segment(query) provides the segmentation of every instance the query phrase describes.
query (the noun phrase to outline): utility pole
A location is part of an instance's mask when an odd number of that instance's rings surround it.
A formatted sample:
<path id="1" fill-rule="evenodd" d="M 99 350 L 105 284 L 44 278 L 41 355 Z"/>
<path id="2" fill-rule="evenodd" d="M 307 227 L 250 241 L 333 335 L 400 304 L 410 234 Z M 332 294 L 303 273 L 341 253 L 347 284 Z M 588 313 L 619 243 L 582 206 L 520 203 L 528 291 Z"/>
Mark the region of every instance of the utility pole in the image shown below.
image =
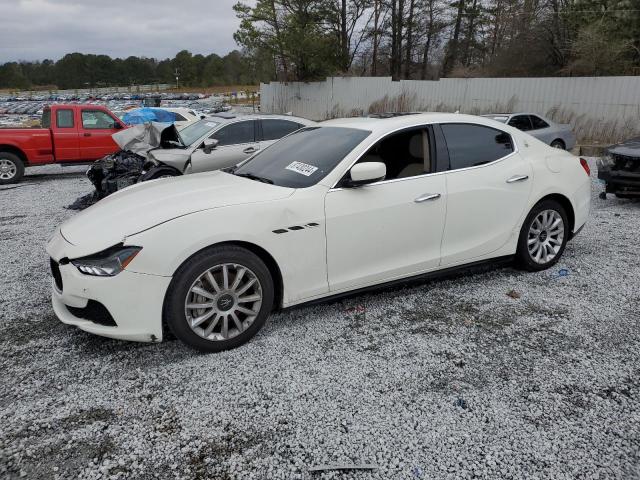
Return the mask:
<path id="1" fill-rule="evenodd" d="M 176 68 L 174 72 L 174 74 L 176 81 L 176 90 L 179 89 L 179 76 L 180 76 L 178 68 Z"/>

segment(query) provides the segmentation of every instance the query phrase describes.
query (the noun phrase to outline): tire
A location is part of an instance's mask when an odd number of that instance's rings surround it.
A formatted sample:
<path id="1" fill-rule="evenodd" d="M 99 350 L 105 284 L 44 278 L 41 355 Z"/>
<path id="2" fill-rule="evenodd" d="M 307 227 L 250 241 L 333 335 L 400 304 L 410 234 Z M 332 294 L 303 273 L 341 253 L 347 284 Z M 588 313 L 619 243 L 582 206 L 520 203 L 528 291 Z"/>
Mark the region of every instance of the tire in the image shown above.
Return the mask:
<path id="1" fill-rule="evenodd" d="M 235 348 L 247 342 L 261 329 L 273 308 L 274 302 L 274 282 L 266 265 L 256 254 L 237 246 L 221 246 L 207 249 L 190 258 L 179 268 L 169 286 L 164 302 L 163 319 L 173 334 L 179 339 L 193 348 L 205 352 L 217 352 Z M 240 277 L 239 284 L 235 287 L 238 274 Z M 214 281 L 210 280 L 210 273 Z M 245 312 L 256 313 L 251 315 Z"/>
<path id="2" fill-rule="evenodd" d="M 564 142 L 560 139 L 557 139 L 550 143 L 550 145 L 551 147 L 559 149 L 566 150 L 566 146 Z"/>
<path id="3" fill-rule="evenodd" d="M 535 205 L 525 220 L 520 233 L 516 255 L 516 263 L 522 268 L 529 271 L 540 271 L 551 267 L 558 262 L 564 251 L 570 232 L 567 214 L 561 204 L 553 200 L 545 200 Z M 562 223 L 552 228 L 552 226 L 559 218 Z M 559 227 L 563 231 L 558 235 Z M 535 243 L 529 243 L 535 239 Z"/>
<path id="4" fill-rule="evenodd" d="M 25 168 L 22 160 L 15 154 L 8 152 L 0 152 L 0 185 L 15 183 L 19 182 L 23 176 Z"/>

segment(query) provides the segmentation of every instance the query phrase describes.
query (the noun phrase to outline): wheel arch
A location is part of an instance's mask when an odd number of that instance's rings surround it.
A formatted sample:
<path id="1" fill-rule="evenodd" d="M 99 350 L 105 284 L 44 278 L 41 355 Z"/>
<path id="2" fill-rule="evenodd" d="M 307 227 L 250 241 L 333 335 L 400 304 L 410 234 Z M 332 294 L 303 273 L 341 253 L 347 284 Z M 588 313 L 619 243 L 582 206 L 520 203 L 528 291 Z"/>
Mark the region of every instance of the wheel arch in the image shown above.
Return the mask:
<path id="1" fill-rule="evenodd" d="M 274 257 L 265 249 L 257 244 L 245 241 L 236 240 L 220 242 L 209 245 L 195 252 L 183 261 L 172 274 L 173 277 L 176 272 L 183 264 L 196 255 L 213 248 L 224 246 L 235 246 L 243 248 L 251 252 L 260 258 L 266 265 L 274 281 L 274 310 L 282 308 L 283 297 L 284 293 L 283 277 L 279 266 Z"/>
<path id="2" fill-rule="evenodd" d="M 0 144 L 0 153 L 6 152 L 7 153 L 11 153 L 19 157 L 22 162 L 23 162 L 24 166 L 28 166 L 29 163 L 26 154 L 19 148 L 15 146 L 6 144 Z"/>
<path id="3" fill-rule="evenodd" d="M 575 223 L 575 211 L 570 199 L 562 194 L 558 193 L 552 193 L 554 194 L 549 194 L 539 199 L 532 207 L 530 211 L 537 205 L 544 201 L 549 200 L 553 200 L 559 203 L 564 209 L 567 215 L 569 223 L 569 230 L 570 234 L 569 239 L 571 239 L 574 233 Z"/>

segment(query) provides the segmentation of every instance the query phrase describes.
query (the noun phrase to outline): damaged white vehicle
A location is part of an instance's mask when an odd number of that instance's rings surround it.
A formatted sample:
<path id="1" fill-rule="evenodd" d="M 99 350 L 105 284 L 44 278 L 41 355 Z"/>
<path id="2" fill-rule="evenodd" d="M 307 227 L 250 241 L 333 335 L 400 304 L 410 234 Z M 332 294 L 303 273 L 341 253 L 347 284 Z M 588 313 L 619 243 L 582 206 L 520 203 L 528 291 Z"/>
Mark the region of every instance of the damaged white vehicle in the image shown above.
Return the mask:
<path id="1" fill-rule="evenodd" d="M 257 333 L 274 310 L 394 282 L 427 276 L 481 262 L 509 259 L 528 270 L 546 269 L 558 262 L 568 241 L 584 226 L 589 212 L 591 183 L 587 161 L 550 147 L 516 129 L 485 118 L 452 114 L 417 114 L 385 119 L 371 118 L 337 120 L 299 130 L 266 149 L 232 172 L 220 171 L 143 183 L 120 191 L 65 222 L 47 245 L 53 273 L 52 291 L 53 309 L 62 322 L 96 334 L 127 340 L 161 341 L 167 327 L 183 342 L 203 351 L 217 351 L 242 345 Z"/>

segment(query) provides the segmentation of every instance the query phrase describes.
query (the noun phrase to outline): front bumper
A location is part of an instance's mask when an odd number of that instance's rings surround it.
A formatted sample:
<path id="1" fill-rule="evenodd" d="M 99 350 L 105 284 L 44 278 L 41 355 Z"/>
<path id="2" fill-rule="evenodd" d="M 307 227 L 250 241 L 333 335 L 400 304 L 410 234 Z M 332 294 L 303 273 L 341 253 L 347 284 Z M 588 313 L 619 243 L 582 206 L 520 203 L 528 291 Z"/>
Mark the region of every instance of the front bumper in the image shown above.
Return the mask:
<path id="1" fill-rule="evenodd" d="M 607 166 L 606 166 L 599 162 L 598 167 L 598 178 L 605 182 L 605 193 L 612 193 L 621 196 L 637 197 L 640 196 L 640 172 L 635 172 L 620 170 L 614 170 Z"/>
<path id="2" fill-rule="evenodd" d="M 159 342 L 163 339 L 162 322 L 162 310 L 165 293 L 172 278 L 130 272 L 126 270 L 113 277 L 94 277 L 80 273 L 71 263 L 60 264 L 60 259 L 67 257 L 73 246 L 62 239 L 58 232 L 46 249 L 59 269 L 59 280 L 52 279 L 52 303 L 55 314 L 63 323 L 74 326 L 87 332 L 116 339 L 145 342 Z M 96 309 L 101 315 L 95 314 Z"/>

